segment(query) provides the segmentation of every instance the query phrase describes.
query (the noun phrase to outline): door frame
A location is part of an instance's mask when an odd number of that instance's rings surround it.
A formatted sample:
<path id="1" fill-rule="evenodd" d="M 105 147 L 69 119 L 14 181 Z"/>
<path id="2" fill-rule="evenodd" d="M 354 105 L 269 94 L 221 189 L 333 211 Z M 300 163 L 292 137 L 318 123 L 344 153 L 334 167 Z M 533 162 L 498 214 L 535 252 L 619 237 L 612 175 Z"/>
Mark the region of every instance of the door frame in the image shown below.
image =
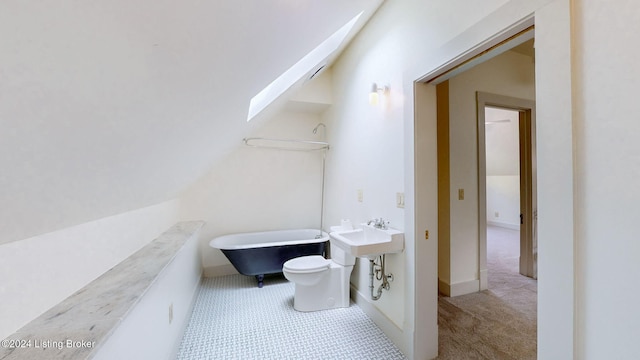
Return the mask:
<path id="1" fill-rule="evenodd" d="M 574 229 L 574 196 L 576 176 L 574 168 L 574 153 L 573 65 L 571 0 L 535 0 L 530 1 L 510 1 L 433 52 L 423 55 L 417 50 L 413 62 L 403 73 L 404 114 L 405 136 L 405 222 L 407 285 L 405 323 L 407 354 L 409 358 L 432 358 L 437 356 L 437 255 L 437 235 L 427 239 L 421 235 L 427 230 L 437 228 L 437 213 L 426 218 L 418 215 L 416 210 L 429 205 L 433 200 L 421 193 L 420 173 L 437 173 L 437 165 L 421 161 L 417 156 L 423 143 L 436 143 L 435 133 L 425 129 L 426 136 L 418 137 L 423 123 L 430 125 L 435 112 L 436 95 L 435 85 L 442 81 L 429 82 L 448 71 L 480 57 L 495 45 L 505 41 L 528 23 L 536 25 L 536 91 L 538 122 L 536 130 L 538 142 L 546 144 L 537 151 L 539 218 L 539 250 L 545 256 L 538 259 L 539 282 L 538 309 L 538 357 L 574 359 L 579 341 L 577 320 L 579 322 L 576 291 L 580 290 L 576 269 L 576 235 Z"/>
<path id="2" fill-rule="evenodd" d="M 537 268 L 536 264 L 537 242 L 534 236 L 535 229 L 534 215 L 537 211 L 536 180 L 536 171 L 535 101 L 478 91 L 476 92 L 477 130 L 478 178 L 478 222 L 480 290 L 486 290 L 488 286 L 487 255 L 487 243 L 486 180 L 486 149 L 485 106 L 496 107 L 512 110 L 519 112 L 520 125 L 525 124 L 525 128 L 520 127 L 520 148 L 524 147 L 524 156 L 527 160 L 523 161 L 521 149 L 520 168 L 526 169 L 520 173 L 521 182 L 520 189 L 521 198 L 527 199 L 523 204 L 522 199 L 520 206 L 525 221 L 521 228 L 520 257 L 520 273 L 526 276 L 537 278 Z M 523 144 L 522 133 L 524 129 L 525 144 Z"/>

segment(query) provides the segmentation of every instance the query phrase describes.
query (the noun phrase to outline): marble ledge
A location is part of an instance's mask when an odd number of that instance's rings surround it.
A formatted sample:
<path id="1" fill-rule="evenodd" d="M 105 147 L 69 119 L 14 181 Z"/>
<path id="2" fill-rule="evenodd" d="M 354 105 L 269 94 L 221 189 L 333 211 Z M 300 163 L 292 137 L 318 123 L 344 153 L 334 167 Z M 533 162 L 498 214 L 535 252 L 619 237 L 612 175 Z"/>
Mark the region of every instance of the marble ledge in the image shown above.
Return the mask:
<path id="1" fill-rule="evenodd" d="M 174 258 L 190 238 L 197 235 L 204 225 L 202 221 L 178 223 L 147 245 L 69 297 L 3 340 L 0 349 L 0 360 L 43 359 L 84 359 L 91 358 L 97 350 L 113 332 L 151 286 L 157 277 Z"/>

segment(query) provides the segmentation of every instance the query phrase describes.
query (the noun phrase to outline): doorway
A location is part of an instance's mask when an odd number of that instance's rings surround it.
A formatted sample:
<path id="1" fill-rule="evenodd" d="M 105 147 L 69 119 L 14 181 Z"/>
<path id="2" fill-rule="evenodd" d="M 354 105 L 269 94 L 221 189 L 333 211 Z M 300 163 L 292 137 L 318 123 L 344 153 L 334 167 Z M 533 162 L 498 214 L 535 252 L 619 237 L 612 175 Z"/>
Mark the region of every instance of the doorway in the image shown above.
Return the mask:
<path id="1" fill-rule="evenodd" d="M 489 281 L 489 288 L 493 288 L 492 281 L 496 273 L 520 273 L 519 260 L 523 258 L 520 255 L 520 216 L 521 192 L 520 185 L 519 112 L 511 109 L 485 106 L 484 110 L 486 175 L 486 220 L 487 254 L 487 265 Z"/>
<path id="2" fill-rule="evenodd" d="M 535 101 L 493 94 L 477 92 L 478 138 L 478 186 L 479 202 L 478 206 L 480 270 L 481 277 L 480 290 L 488 289 L 487 272 L 487 237 L 488 225 L 510 228 L 519 232 L 519 274 L 537 279 L 537 197 L 536 174 Z"/>
<path id="3" fill-rule="evenodd" d="M 508 126 L 508 122 L 485 125 L 485 107 L 512 109 L 515 134 L 514 148 L 511 152 L 513 169 L 503 170 L 500 175 L 508 173 L 515 176 L 510 179 L 515 181 L 515 209 L 497 210 L 519 231 L 520 213 L 525 218 L 533 211 L 527 210 L 532 204 L 532 191 L 521 193 L 530 195 L 519 200 L 518 178 L 528 181 L 520 187 L 527 189 L 533 187 L 533 172 L 530 145 L 519 151 L 518 129 L 523 129 L 521 144 L 534 144 L 532 122 L 535 118 L 535 103 L 529 99 L 535 99 L 535 76 L 533 58 L 511 51 L 505 52 L 450 77 L 445 81 L 436 85 L 438 168 L 438 277 L 439 291 L 445 295 L 454 297 L 488 289 L 487 249 L 486 240 L 487 225 L 485 127 Z M 523 228 L 523 241 L 521 258 L 523 262 L 522 272 L 533 278 L 532 253 L 531 237 L 532 231 Z M 527 176 L 519 176 L 519 152 L 529 160 L 524 161 Z M 518 96 L 497 95 L 498 92 Z M 523 204 L 523 212 L 518 207 L 518 203 Z M 525 226 L 531 225 L 527 220 Z"/>
<path id="4" fill-rule="evenodd" d="M 529 99 L 535 98 L 535 80 L 534 63 L 527 57 L 507 51 L 437 85 L 438 143 L 438 238 L 440 290 L 445 296 L 439 297 L 439 349 L 445 358 L 459 358 L 474 351 L 474 344 L 480 341 L 473 336 L 481 337 L 483 342 L 513 358 L 530 358 L 536 355 L 537 326 L 535 321 L 537 304 L 537 282 L 518 273 L 529 271 L 532 257 L 529 253 L 531 238 L 523 220 L 533 211 L 526 209 L 533 204 L 533 158 L 535 103 Z M 517 234 L 515 238 L 517 253 L 513 258 L 513 271 L 511 261 L 499 268 L 500 263 L 488 262 L 487 224 L 490 218 L 495 222 L 502 220 Z M 487 157 L 490 147 L 486 142 L 489 134 L 509 142 L 493 151 L 491 155 L 502 157 L 499 164 L 488 164 Z M 507 194 L 497 201 L 488 195 L 496 182 L 508 189 Z M 477 325 L 470 329 L 466 316 L 473 318 Z M 513 94 L 522 98 L 494 94 L 485 91 Z M 520 330 L 516 336 L 511 325 L 519 323 Z M 486 358 L 494 358 L 499 356 L 487 349 Z M 490 199 L 493 210 L 486 211 Z M 505 342 L 510 344 L 508 349 L 504 347 Z"/>
<path id="5" fill-rule="evenodd" d="M 538 299 L 538 356 L 542 358 L 573 358 L 576 342 L 575 334 L 576 304 L 575 258 L 574 203 L 574 145 L 572 106 L 572 74 L 571 7 L 568 1 L 555 1 L 543 4 L 530 2 L 506 6 L 443 46 L 441 56 L 431 58 L 407 71 L 403 88 L 406 94 L 404 108 L 407 174 L 405 178 L 407 202 L 405 231 L 408 237 L 417 239 L 407 244 L 410 262 L 409 280 L 416 286 L 409 289 L 407 320 L 411 330 L 408 339 L 412 357 L 429 358 L 437 356 L 437 312 L 435 300 L 438 284 L 438 226 L 437 191 L 419 184 L 438 184 L 433 174 L 437 172 L 436 145 L 436 86 L 447 80 L 445 75 L 464 68 L 479 59 L 485 59 L 535 20 L 536 32 L 536 93 L 539 121 L 536 127 L 537 141 L 545 144 L 537 150 L 539 218 L 539 249 L 544 256 L 539 259 L 540 286 L 542 295 Z M 426 230 L 432 230 L 429 238 Z"/>

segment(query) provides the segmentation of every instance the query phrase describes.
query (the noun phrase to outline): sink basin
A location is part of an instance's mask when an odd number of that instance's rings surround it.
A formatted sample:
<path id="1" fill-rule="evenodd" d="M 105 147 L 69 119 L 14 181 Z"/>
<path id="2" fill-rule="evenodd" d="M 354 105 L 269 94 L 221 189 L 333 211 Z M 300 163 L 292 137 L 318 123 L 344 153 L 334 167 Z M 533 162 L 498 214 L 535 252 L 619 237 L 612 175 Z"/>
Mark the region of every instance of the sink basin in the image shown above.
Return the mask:
<path id="1" fill-rule="evenodd" d="M 395 229 L 379 229 L 369 225 L 363 224 L 361 229 L 345 231 L 330 232 L 330 241 L 333 246 L 337 246 L 355 257 L 363 257 L 373 259 L 381 254 L 402 252 L 404 249 L 404 233 Z"/>

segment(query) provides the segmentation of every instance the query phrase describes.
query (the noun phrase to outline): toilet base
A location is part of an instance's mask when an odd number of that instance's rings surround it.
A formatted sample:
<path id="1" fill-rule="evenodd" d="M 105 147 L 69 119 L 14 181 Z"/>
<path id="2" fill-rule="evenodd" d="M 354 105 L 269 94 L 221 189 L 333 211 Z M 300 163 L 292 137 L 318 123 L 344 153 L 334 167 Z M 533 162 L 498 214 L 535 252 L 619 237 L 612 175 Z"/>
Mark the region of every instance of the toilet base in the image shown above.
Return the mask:
<path id="1" fill-rule="evenodd" d="M 309 286 L 295 284 L 294 305 L 295 310 L 303 312 L 317 311 L 338 308 L 350 307 L 349 279 L 353 266 L 343 266 L 332 264 L 326 275 L 328 278 L 322 279 L 319 283 Z"/>

